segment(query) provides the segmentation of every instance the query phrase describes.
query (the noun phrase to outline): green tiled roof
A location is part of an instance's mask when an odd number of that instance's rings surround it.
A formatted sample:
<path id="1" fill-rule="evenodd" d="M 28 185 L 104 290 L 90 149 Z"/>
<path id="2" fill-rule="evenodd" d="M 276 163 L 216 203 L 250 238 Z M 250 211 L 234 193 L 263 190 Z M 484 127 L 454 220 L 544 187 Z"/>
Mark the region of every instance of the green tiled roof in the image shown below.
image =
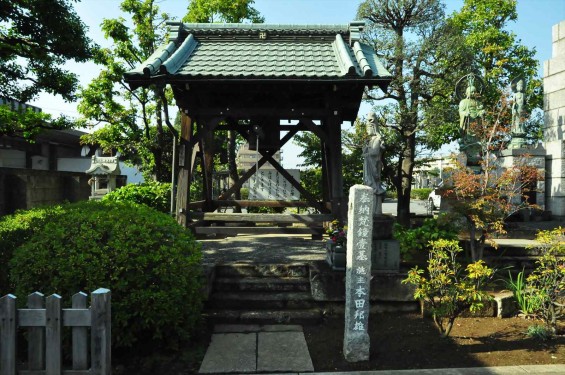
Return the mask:
<path id="1" fill-rule="evenodd" d="M 170 23 L 170 41 L 160 48 L 145 62 L 133 70 L 125 73 L 126 80 L 130 82 L 148 83 L 154 78 L 170 77 L 176 80 L 221 79 L 297 79 L 314 80 L 318 79 L 349 80 L 360 80 L 368 84 L 390 80 L 390 76 L 371 47 L 359 42 L 359 34 L 363 26 L 363 22 L 353 22 L 349 25 L 277 25 L 255 24 L 192 24 Z"/>

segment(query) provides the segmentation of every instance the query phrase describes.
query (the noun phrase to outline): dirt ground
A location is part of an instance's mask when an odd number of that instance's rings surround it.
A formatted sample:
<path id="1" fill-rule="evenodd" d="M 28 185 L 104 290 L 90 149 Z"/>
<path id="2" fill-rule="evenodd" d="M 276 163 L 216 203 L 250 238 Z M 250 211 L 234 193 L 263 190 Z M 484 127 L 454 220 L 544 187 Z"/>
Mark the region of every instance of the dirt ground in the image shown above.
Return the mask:
<path id="1" fill-rule="evenodd" d="M 330 319 L 317 326 L 303 326 L 310 353 L 316 371 L 351 371 L 374 370 L 499 366 L 545 364 L 565 364 L 565 336 L 561 335 L 548 341 L 542 341 L 527 337 L 525 331 L 535 322 L 519 318 L 458 318 L 449 338 L 441 339 L 431 320 L 422 318 L 419 314 L 378 314 L 371 315 L 369 326 L 371 341 L 370 362 L 350 363 L 344 360 L 342 351 L 343 339 L 343 319 Z M 565 327 L 560 326 L 561 333 Z"/>

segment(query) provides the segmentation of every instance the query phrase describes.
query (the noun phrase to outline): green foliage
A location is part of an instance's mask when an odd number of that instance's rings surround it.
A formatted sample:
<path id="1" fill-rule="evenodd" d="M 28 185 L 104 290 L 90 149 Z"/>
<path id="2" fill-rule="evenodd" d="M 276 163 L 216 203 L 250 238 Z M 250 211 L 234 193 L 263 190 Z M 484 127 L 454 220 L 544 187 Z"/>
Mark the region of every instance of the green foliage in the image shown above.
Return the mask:
<path id="1" fill-rule="evenodd" d="M 66 0 L 22 1 L 9 1 L 3 0 L 0 5 L 0 97 L 12 98 L 25 103 L 35 98 L 42 92 L 61 96 L 68 101 L 74 100 L 78 84 L 78 77 L 64 68 L 66 61 L 84 62 L 92 58 L 92 42 L 86 35 L 85 25 L 76 14 L 70 1 Z M 19 135 L 31 141 L 42 129 L 65 129 L 75 125 L 64 116 L 54 119 L 48 114 L 29 111 L 13 111 L 8 107 L 0 106 L 0 135 Z"/>
<path id="2" fill-rule="evenodd" d="M 546 341 L 552 338 L 553 334 L 551 330 L 546 326 L 542 325 L 535 324 L 527 328 L 526 335 L 529 337 L 542 341 Z"/>
<path id="3" fill-rule="evenodd" d="M 462 9 L 451 16 L 449 22 L 454 27 L 459 29 L 465 37 L 465 44 L 473 56 L 471 71 L 481 72 L 486 84 L 485 90 L 481 96 L 481 100 L 486 107 L 491 107 L 496 104 L 500 96 L 499 91 L 509 87 L 511 80 L 522 75 L 527 81 L 526 93 L 530 108 L 541 108 L 542 102 L 542 83 L 537 74 L 539 61 L 535 58 L 535 48 L 531 49 L 523 46 L 515 34 L 507 29 L 509 24 L 517 20 L 517 0 L 465 0 Z"/>
<path id="4" fill-rule="evenodd" d="M 172 93 L 167 89 L 142 87 L 134 91 L 125 83 L 123 74 L 148 58 L 165 38 L 164 23 L 169 19 L 168 15 L 159 13 L 159 9 L 153 0 L 123 0 L 119 8 L 128 14 L 128 21 L 124 18 L 104 19 L 101 28 L 105 38 L 112 42 L 112 48 L 96 48 L 93 61 L 100 66 L 100 73 L 80 93 L 80 102 L 77 110 L 84 116 L 85 120 L 104 125 L 93 133 L 83 137 L 83 143 L 98 144 L 105 150 L 118 150 L 122 155 L 123 159 L 140 166 L 146 179 L 155 178 L 160 181 L 170 181 L 170 165 L 173 135 L 166 128 L 165 106 L 172 101 Z M 132 29 L 127 25 L 130 20 L 134 23 Z"/>
<path id="5" fill-rule="evenodd" d="M 411 192 L 411 199 L 423 200 L 427 200 L 429 195 L 433 189 L 431 188 L 418 188 L 416 189 L 412 189 Z"/>
<path id="6" fill-rule="evenodd" d="M 102 198 L 103 201 L 122 202 L 129 202 L 143 204 L 162 212 L 166 213 L 170 213 L 171 184 L 152 181 L 148 181 L 141 184 L 129 184 L 113 191 Z"/>
<path id="7" fill-rule="evenodd" d="M 384 94 L 375 90 L 368 93 L 367 98 L 377 100 L 392 99 L 390 105 L 373 108 L 384 128 L 389 128 L 392 142 L 386 142 L 388 155 L 395 165 L 388 169 L 398 194 L 398 221 L 405 225 L 409 225 L 410 215 L 410 197 L 417 147 L 423 145 L 432 149 L 437 149 L 444 143 L 448 143 L 455 135 L 452 112 L 449 105 L 441 106 L 434 103 L 442 103 L 442 98 L 451 97 L 458 71 L 467 63 L 468 57 L 461 48 L 463 39 L 458 31 L 446 23 L 444 6 L 440 0 L 416 0 L 397 2 L 365 0 L 358 7 L 358 17 L 367 21 L 364 38 L 381 56 L 386 68 L 392 75 L 392 81 Z"/>
<path id="8" fill-rule="evenodd" d="M 314 197 L 318 197 L 321 201 L 322 197 L 322 171 L 320 167 L 305 169 L 300 171 L 300 182 L 301 186 L 311 193 Z"/>
<path id="9" fill-rule="evenodd" d="M 113 347 L 117 349 L 138 345 L 143 346 L 151 345 L 166 348 L 175 348 L 181 340 L 188 339 L 199 320 L 201 308 L 200 273 L 200 248 L 191 233 L 182 228 L 170 217 L 142 205 L 118 202 L 82 202 L 64 205 L 39 227 L 35 228 L 34 232 L 24 244 L 15 250 L 10 266 L 10 279 L 17 296 L 24 296 L 38 289 L 46 294 L 57 293 L 66 297 L 80 291 L 90 292 L 100 287 L 106 287 L 112 291 L 112 333 Z"/>
<path id="10" fill-rule="evenodd" d="M 546 231 L 541 231 L 537 234 L 536 239 L 540 244 L 538 247 L 542 254 L 536 261 L 536 266 L 533 272 L 527 277 L 526 282 L 527 289 L 531 290 L 531 295 L 536 298 L 539 304 L 535 311 L 538 316 L 542 318 L 548 328 L 555 332 L 557 325 L 557 320 L 565 317 L 565 229 L 560 227 L 555 229 Z"/>
<path id="11" fill-rule="evenodd" d="M 456 227 L 446 214 L 442 214 L 435 218 L 426 218 L 421 227 L 411 228 L 407 228 L 396 222 L 393 227 L 394 237 L 399 241 L 402 260 L 411 260 L 426 253 L 431 247 L 430 243 L 440 239 L 453 240 L 457 239 L 458 232 Z"/>
<path id="12" fill-rule="evenodd" d="M 484 301 L 488 301 L 491 297 L 484 291 L 485 284 L 493 278 L 495 272 L 481 260 L 467 265 L 465 269 L 457 260 L 457 255 L 463 251 L 456 240 L 450 240 L 440 239 L 432 243 L 427 268 L 427 276 L 424 270 L 417 267 L 410 270 L 407 278 L 401 282 L 416 285 L 414 297 L 430 307 L 434 322 L 442 337 L 447 337 L 450 333 L 456 319 L 465 309 L 475 313 L 484 306 Z"/>
<path id="13" fill-rule="evenodd" d="M 524 271 L 518 273 L 516 279 L 514 279 L 509 271 L 509 280 L 506 282 L 508 289 L 512 291 L 520 309 L 520 311 L 524 316 L 528 316 L 533 315 L 540 307 L 542 302 L 539 297 L 534 290 L 527 288 L 524 278 Z"/>
<path id="14" fill-rule="evenodd" d="M 52 216 L 61 212 L 61 206 L 48 206 L 50 207 L 36 208 L 31 210 L 19 211 L 12 215 L 5 216 L 0 219 L 0 263 L 5 271 L 9 262 L 12 257 L 15 250 L 29 239 L 38 229 L 43 227 L 45 223 L 49 221 Z M 4 271 L 0 273 L 0 296 L 13 292 L 14 286 L 9 283 L 9 273 Z"/>
<path id="15" fill-rule="evenodd" d="M 183 22 L 210 23 L 218 22 L 231 23 L 241 23 L 243 22 L 260 23 L 264 22 L 264 18 L 260 16 L 259 12 L 251 6 L 255 0 L 191 0 L 188 7 L 188 14 L 183 18 Z"/>
<path id="16" fill-rule="evenodd" d="M 86 27 L 75 12 L 71 2 L 66 0 L 22 1 L 4 1 L 0 4 L 0 84 L 0 97 L 13 98 L 25 103 L 43 92 L 58 95 L 69 101 L 74 99 L 74 93 L 78 86 L 77 75 L 62 68 L 67 61 L 85 62 L 91 58 L 91 41 L 86 34 Z"/>

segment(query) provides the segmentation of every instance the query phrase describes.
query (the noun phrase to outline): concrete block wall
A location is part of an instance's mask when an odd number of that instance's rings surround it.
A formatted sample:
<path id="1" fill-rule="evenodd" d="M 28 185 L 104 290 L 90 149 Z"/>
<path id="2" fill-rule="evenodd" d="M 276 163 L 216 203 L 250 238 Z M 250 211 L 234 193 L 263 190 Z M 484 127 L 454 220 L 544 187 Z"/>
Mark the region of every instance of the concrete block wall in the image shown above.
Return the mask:
<path id="1" fill-rule="evenodd" d="M 554 216 L 565 216 L 565 20 L 552 27 L 552 58 L 544 63 L 544 131 L 545 147 L 547 151 L 546 166 L 546 179 L 545 183 L 546 195 L 546 209 L 551 211 Z"/>
<path id="2" fill-rule="evenodd" d="M 5 168 L 0 168 L 0 216 L 12 213 L 18 209 L 27 209 L 43 205 L 48 205 L 60 203 L 65 201 L 74 202 L 82 200 L 88 200 L 90 195 L 90 187 L 88 184 L 89 176 L 84 173 L 33 170 L 27 169 Z"/>

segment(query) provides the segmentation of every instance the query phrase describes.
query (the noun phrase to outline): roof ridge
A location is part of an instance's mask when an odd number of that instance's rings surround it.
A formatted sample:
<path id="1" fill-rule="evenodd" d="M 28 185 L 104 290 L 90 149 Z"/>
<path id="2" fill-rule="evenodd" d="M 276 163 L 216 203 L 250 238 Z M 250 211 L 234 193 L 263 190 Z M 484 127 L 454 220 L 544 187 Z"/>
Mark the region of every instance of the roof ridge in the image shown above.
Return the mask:
<path id="1" fill-rule="evenodd" d="M 177 26 L 181 25 L 185 28 L 190 29 L 213 30 L 223 29 L 244 30 L 256 29 L 258 30 L 269 29 L 304 30 L 302 29 L 315 30 L 339 30 L 348 31 L 350 26 L 349 24 L 279 24 L 257 23 L 250 24 L 244 23 L 186 23 L 175 21 L 171 21 L 166 23 L 169 26 Z"/>

